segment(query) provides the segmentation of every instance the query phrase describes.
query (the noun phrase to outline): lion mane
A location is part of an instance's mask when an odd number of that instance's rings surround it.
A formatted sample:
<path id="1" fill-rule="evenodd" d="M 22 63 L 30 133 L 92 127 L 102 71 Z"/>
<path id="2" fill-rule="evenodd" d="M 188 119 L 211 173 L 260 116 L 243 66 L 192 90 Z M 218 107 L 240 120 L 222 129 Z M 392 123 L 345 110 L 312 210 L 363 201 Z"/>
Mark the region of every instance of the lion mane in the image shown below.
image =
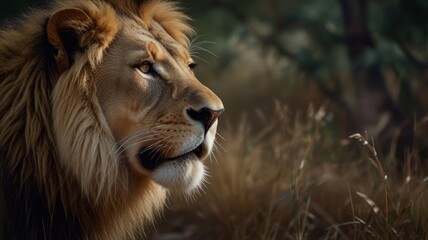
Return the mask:
<path id="1" fill-rule="evenodd" d="M 181 44 L 188 46 L 188 37 L 192 30 L 187 24 L 188 18 L 175 3 L 155 0 L 142 1 L 122 0 L 67 0 L 52 4 L 47 10 L 34 10 L 15 23 L 6 25 L 0 33 L 0 152 L 3 204 L 3 234 L 8 239 L 123 239 L 139 237 L 143 233 L 142 226 L 147 225 L 162 208 L 166 194 L 164 189 L 150 180 L 130 174 L 117 160 L 114 138 L 106 123 L 95 95 L 96 91 L 91 75 L 103 58 L 106 49 L 115 37 L 118 30 L 117 19 L 124 16 L 141 18 L 148 29 L 153 20 L 160 24 L 171 37 Z M 74 47 L 78 49 L 75 54 L 81 56 L 74 60 L 58 51 L 55 44 L 62 45 L 58 40 L 69 41 L 79 40 Z M 86 13 L 75 19 L 53 18 L 53 14 L 64 9 L 79 9 Z M 59 23 L 65 26 L 57 35 L 49 33 L 49 29 Z M 75 29 L 70 39 L 64 39 L 62 34 L 71 28 Z"/>

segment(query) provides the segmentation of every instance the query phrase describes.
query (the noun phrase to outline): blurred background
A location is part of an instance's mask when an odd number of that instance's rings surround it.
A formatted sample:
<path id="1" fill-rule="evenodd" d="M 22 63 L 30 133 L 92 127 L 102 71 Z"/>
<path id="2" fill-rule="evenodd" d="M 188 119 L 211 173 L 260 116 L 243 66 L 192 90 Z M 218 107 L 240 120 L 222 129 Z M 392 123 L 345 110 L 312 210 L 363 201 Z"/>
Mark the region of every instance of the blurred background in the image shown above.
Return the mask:
<path id="1" fill-rule="evenodd" d="M 232 123 L 242 111 L 248 112 L 249 122 L 257 117 L 250 117 L 259 109 L 271 116 L 272 99 L 277 99 L 288 106 L 293 114 L 311 103 L 318 107 L 326 103 L 330 118 L 334 123 L 327 130 L 337 137 L 345 137 L 354 132 L 367 132 L 370 137 L 374 137 L 376 142 L 384 153 L 390 150 L 391 141 L 398 141 L 394 154 L 401 159 L 405 158 L 406 147 L 411 147 L 413 143 L 414 123 L 422 121 L 428 109 L 427 83 L 428 53 L 428 2 L 423 0 L 402 1 L 398 0 L 296 0 L 241 1 L 233 0 L 213 1 L 204 0 L 182 2 L 193 18 L 198 34 L 196 41 L 197 45 L 213 53 L 213 55 L 200 48 L 200 57 L 207 62 L 197 71 L 202 81 L 208 81 L 210 86 L 223 97 L 227 110 L 226 118 L 233 118 Z"/>
<path id="2" fill-rule="evenodd" d="M 179 3 L 190 16 L 197 33 L 194 38 L 191 51 L 198 64 L 196 74 L 201 81 L 212 89 L 223 99 L 226 109 L 220 120 L 219 148 L 211 170 L 212 175 L 203 193 L 194 202 L 211 202 L 211 208 L 195 204 L 191 206 L 172 204 L 153 238 L 162 239 L 205 238 L 214 232 L 222 239 L 312 239 L 319 236 L 343 238 L 386 238 L 427 237 L 426 207 L 422 204 L 426 189 L 425 167 L 428 155 L 428 115 L 428 0 L 190 0 Z M 46 1 L 39 0 L 1 1 L 0 16 L 2 21 L 21 12 L 31 6 L 44 6 Z M 224 172 L 224 161 L 236 162 L 236 166 L 229 166 L 229 174 Z M 267 169 L 261 178 L 269 177 L 260 183 L 260 169 Z M 362 133 L 353 140 L 347 137 L 355 133 Z M 208 223 L 219 224 L 225 227 L 214 228 Z M 242 166 L 254 166 L 242 173 Z M 242 195 L 249 197 L 237 204 Z M 408 186 L 413 180 L 415 184 L 410 191 Z M 370 201 L 380 208 L 377 213 Z M 340 223 L 349 222 L 343 230 Z M 174 216 L 174 222 L 168 221 L 169 216 Z M 248 203 L 249 199 L 263 199 Z M 276 217 L 277 211 L 286 213 Z M 225 208 L 234 202 L 234 207 Z M 223 194 L 227 199 L 217 197 Z"/>

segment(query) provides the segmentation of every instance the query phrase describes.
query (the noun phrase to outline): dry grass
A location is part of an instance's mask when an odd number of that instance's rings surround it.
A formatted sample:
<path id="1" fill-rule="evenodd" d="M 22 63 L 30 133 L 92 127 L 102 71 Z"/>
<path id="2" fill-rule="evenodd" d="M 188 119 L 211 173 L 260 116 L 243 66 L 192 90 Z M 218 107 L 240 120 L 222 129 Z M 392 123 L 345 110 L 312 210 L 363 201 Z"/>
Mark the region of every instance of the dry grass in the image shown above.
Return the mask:
<path id="1" fill-rule="evenodd" d="M 230 125 L 224 133 L 224 140 L 219 141 L 223 149 L 216 153 L 217 160 L 211 161 L 209 183 L 195 200 L 186 200 L 175 198 L 169 204 L 170 208 L 151 239 L 329 239 L 428 239 L 428 233 L 428 192 L 427 179 L 420 168 L 415 171 L 414 165 L 398 172 L 393 164 L 385 165 L 371 142 L 361 135 L 357 134 L 344 141 L 334 140 L 325 129 L 327 119 L 324 107 L 315 111 L 313 107 L 309 107 L 307 113 L 290 118 L 286 108 L 277 103 L 275 116 L 265 121 L 264 128 L 256 132 L 252 132 L 250 126 L 244 121 L 237 125 Z M 410 153 L 408 161 L 409 167 L 414 157 Z"/>

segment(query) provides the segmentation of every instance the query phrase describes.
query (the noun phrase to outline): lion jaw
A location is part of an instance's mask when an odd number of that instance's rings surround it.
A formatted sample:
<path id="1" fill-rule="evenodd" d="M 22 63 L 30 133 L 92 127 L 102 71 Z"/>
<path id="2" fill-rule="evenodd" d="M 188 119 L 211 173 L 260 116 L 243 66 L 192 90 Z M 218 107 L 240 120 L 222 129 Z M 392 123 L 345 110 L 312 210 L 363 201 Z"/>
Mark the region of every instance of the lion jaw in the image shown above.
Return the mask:
<path id="1" fill-rule="evenodd" d="M 179 162 L 174 161 L 166 162 L 156 169 L 151 173 L 151 178 L 157 183 L 167 188 L 177 190 L 183 191 L 189 193 L 198 188 L 203 181 L 205 174 L 205 169 L 203 163 L 198 159 L 193 157 Z"/>

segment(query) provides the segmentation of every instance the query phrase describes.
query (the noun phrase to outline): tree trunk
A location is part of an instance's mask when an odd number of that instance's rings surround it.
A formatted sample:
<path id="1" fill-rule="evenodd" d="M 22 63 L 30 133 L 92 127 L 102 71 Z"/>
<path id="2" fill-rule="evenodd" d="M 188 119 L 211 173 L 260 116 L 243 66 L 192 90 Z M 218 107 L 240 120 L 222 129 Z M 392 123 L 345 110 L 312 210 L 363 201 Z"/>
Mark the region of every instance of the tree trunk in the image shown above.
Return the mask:
<path id="1" fill-rule="evenodd" d="M 357 131 L 363 132 L 367 131 L 368 135 L 375 137 L 377 144 L 383 147 L 389 147 L 395 131 L 405 119 L 390 96 L 383 79 L 379 65 L 375 64 L 368 67 L 362 60 L 366 51 L 375 47 L 375 44 L 370 34 L 367 24 L 367 0 L 339 0 L 344 20 L 345 43 L 352 68 L 352 74 L 356 97 L 354 111 L 354 118 L 357 125 Z M 412 129 L 404 128 L 404 130 L 398 139 L 399 143 L 397 146 L 396 158 L 403 159 L 406 146 L 412 145 Z"/>

